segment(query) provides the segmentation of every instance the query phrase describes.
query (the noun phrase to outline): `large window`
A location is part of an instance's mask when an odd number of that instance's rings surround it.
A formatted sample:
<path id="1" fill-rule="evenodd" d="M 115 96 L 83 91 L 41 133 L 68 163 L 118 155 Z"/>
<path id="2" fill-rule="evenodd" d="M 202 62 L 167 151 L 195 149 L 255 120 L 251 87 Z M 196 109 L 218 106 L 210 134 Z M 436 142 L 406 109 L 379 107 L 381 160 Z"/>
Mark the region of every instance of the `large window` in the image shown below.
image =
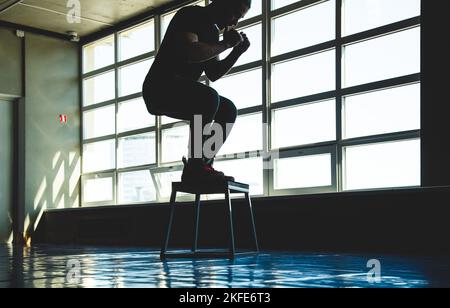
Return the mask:
<path id="1" fill-rule="evenodd" d="M 100 205 L 123 204 L 157 201 L 156 187 L 148 169 L 157 164 L 157 119 L 148 113 L 141 94 L 143 82 L 155 56 L 155 20 L 152 18 L 146 22 L 136 25 L 96 42 L 83 47 L 83 154 L 82 158 L 83 180 L 83 205 Z"/>
<path id="2" fill-rule="evenodd" d="M 216 160 L 216 168 L 235 176 L 237 181 L 251 183 L 253 196 L 317 193 L 420 186 L 420 0 L 253 0 L 253 7 L 236 29 L 247 34 L 251 42 L 250 48 L 227 75 L 213 83 L 204 74 L 199 81 L 214 88 L 222 95 L 232 100 L 239 109 L 239 117 L 227 143 L 221 150 Z M 141 86 L 172 19 L 178 11 L 176 7 L 139 24 L 122 29 L 114 34 L 85 45 L 83 49 L 83 205 L 103 205 L 159 202 L 168 201 L 172 181 L 180 181 L 182 167 L 181 157 L 188 154 L 189 128 L 187 123 L 166 117 L 154 117 L 149 114 L 142 99 Z M 210 1 L 206 0 L 188 4 L 205 6 Z M 220 55 L 221 60 L 228 55 L 228 51 Z"/>

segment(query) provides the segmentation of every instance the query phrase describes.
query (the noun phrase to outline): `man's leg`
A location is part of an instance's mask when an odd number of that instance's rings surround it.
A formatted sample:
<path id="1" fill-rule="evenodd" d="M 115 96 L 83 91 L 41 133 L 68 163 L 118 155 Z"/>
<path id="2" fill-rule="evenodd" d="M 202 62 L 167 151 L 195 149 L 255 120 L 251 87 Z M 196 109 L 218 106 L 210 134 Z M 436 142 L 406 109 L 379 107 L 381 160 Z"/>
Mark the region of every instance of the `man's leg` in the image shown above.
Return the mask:
<path id="1" fill-rule="evenodd" d="M 236 120 L 238 113 L 237 109 L 234 103 L 230 100 L 224 97 L 220 96 L 220 102 L 218 110 L 214 118 L 214 123 L 220 126 L 222 132 L 221 139 L 219 143 L 215 143 L 215 148 L 211 151 L 213 155 L 208 155 L 206 162 L 211 165 L 214 160 L 214 158 L 220 150 L 226 141 L 230 134 Z"/>

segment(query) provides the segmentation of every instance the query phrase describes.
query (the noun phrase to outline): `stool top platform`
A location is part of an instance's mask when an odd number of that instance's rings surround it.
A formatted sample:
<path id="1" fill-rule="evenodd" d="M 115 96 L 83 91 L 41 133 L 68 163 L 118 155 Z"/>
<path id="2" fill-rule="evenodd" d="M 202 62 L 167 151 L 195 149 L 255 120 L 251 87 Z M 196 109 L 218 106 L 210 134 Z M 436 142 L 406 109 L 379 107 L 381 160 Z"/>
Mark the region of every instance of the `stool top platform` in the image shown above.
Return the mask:
<path id="1" fill-rule="evenodd" d="M 186 193 L 197 194 L 220 194 L 224 193 L 229 189 L 231 193 L 249 193 L 249 185 L 242 183 L 230 181 L 226 181 L 219 183 L 197 183 L 175 182 L 172 183 L 172 188 L 174 191 Z"/>

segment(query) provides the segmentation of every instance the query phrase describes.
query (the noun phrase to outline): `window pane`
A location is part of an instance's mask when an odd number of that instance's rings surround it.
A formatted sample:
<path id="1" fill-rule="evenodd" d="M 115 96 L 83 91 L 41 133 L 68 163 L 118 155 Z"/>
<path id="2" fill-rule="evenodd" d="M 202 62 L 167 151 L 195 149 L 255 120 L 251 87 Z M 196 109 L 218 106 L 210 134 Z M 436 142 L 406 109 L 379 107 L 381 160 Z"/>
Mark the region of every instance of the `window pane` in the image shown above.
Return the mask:
<path id="1" fill-rule="evenodd" d="M 105 107 L 96 109 L 84 112 L 83 117 L 83 138 L 88 139 L 100 137 L 115 134 L 115 105 Z"/>
<path id="2" fill-rule="evenodd" d="M 134 172 L 122 173 L 119 174 L 119 203 L 134 203 L 156 201 L 156 190 L 153 183 L 149 170 L 148 170 Z"/>
<path id="3" fill-rule="evenodd" d="M 213 83 L 212 86 L 218 91 L 220 95 L 226 97 L 234 102 L 238 109 L 241 109 L 258 105 L 262 105 L 262 69 L 257 69 L 255 70 L 224 77 Z"/>
<path id="4" fill-rule="evenodd" d="M 332 173 L 331 154 L 327 153 L 328 154 L 301 156 L 303 157 L 297 157 L 278 159 L 275 160 L 274 171 L 274 189 L 277 190 L 286 189 L 305 188 L 324 187 L 332 185 Z"/>
<path id="5" fill-rule="evenodd" d="M 182 120 L 174 118 L 173 118 L 166 116 L 161 116 L 161 121 L 162 125 L 171 124 L 182 121 Z"/>
<path id="6" fill-rule="evenodd" d="M 415 17 L 420 15 L 421 5 L 420 0 L 344 0 L 344 33 L 348 35 L 367 30 L 378 27 L 410 18 Z"/>
<path id="7" fill-rule="evenodd" d="M 249 11 L 246 15 L 244 19 L 243 19 L 240 21 L 248 19 L 262 14 L 262 1 L 266 1 L 264 0 L 253 0 Z"/>
<path id="8" fill-rule="evenodd" d="M 114 71 L 110 71 L 110 72 L 92 77 L 84 80 L 83 89 L 84 97 L 83 102 L 83 106 L 87 106 L 111 100 L 115 98 L 115 75 Z"/>
<path id="9" fill-rule="evenodd" d="M 154 174 L 157 185 L 157 187 L 160 197 L 164 199 L 168 199 L 170 197 L 171 193 L 172 186 L 172 182 L 179 182 L 181 181 L 182 171 L 172 171 L 174 172 L 154 173 Z M 184 194 L 180 194 L 178 195 L 182 195 Z"/>
<path id="10" fill-rule="evenodd" d="M 279 148 L 299 145 L 303 145 L 336 140 L 336 107 L 335 100 L 321 102 L 276 110 L 273 113 L 273 148 Z"/>
<path id="11" fill-rule="evenodd" d="M 83 147 L 83 171 L 84 173 L 104 170 L 115 169 L 115 140 L 108 140 L 99 142 L 86 144 Z"/>
<path id="12" fill-rule="evenodd" d="M 110 36 L 106 38 L 83 47 L 83 72 L 86 73 L 113 64 L 115 56 L 114 55 L 115 50 L 114 43 L 114 36 Z"/>
<path id="13" fill-rule="evenodd" d="M 124 96 L 138 93 L 142 91 L 142 86 L 144 82 L 146 76 L 154 60 L 153 58 L 148 60 L 129 65 L 119 69 L 119 96 Z"/>
<path id="14" fill-rule="evenodd" d="M 110 177 L 105 177 L 86 179 L 83 180 L 83 202 L 86 203 L 113 201 L 114 200 L 113 193 L 113 180 L 112 176 L 108 176 Z"/>
<path id="15" fill-rule="evenodd" d="M 290 14 L 275 18 L 273 22 L 272 39 L 272 56 L 274 56 L 292 51 L 314 45 L 331 40 L 335 39 L 335 1 L 331 0 L 310 7 L 304 8 L 296 12 Z"/>
<path id="16" fill-rule="evenodd" d="M 261 157 L 255 157 L 255 158 L 224 161 L 219 161 L 214 164 L 214 168 L 225 173 L 225 174 L 230 176 L 234 176 L 236 181 L 250 185 L 250 193 L 253 195 L 263 195 L 264 191 L 263 180 L 263 161 Z"/>
<path id="17" fill-rule="evenodd" d="M 345 190 L 369 189 L 395 187 L 419 186 L 421 182 L 420 161 L 420 140 L 407 140 L 409 141 L 391 142 L 360 146 L 349 147 L 345 148 Z"/>
<path id="18" fill-rule="evenodd" d="M 345 83 L 347 87 L 401 76 L 420 72 L 420 28 L 416 28 L 381 37 L 351 45 L 345 47 Z"/>
<path id="19" fill-rule="evenodd" d="M 241 65 L 260 60 L 262 59 L 262 28 L 261 24 L 256 24 L 256 25 L 244 28 L 238 29 L 239 32 L 243 31 L 247 36 L 251 44 L 249 48 L 239 59 L 234 66 L 238 66 Z M 228 49 L 227 51 L 223 52 L 220 56 L 221 60 L 225 58 L 231 53 L 232 49 Z"/>
<path id="20" fill-rule="evenodd" d="M 296 2 L 298 2 L 301 0 L 272 0 L 272 9 L 276 9 L 292 4 Z"/>
<path id="21" fill-rule="evenodd" d="M 184 124 L 180 126 L 181 125 L 176 124 L 175 128 L 166 129 L 162 131 L 162 162 L 171 162 L 180 161 L 184 155 L 186 158 L 188 154 L 189 132 L 189 126 Z"/>
<path id="22" fill-rule="evenodd" d="M 120 60 L 126 60 L 131 58 L 137 56 L 153 51 L 155 49 L 154 26 L 154 19 L 144 24 L 131 29 L 126 31 L 119 34 L 119 50 Z"/>
<path id="23" fill-rule="evenodd" d="M 236 122 L 228 138 L 218 154 L 223 155 L 237 153 L 241 153 L 249 151 L 253 151 L 262 150 L 263 146 L 262 129 L 262 113 L 257 113 L 259 114 L 246 115 L 238 117 Z"/>
<path id="24" fill-rule="evenodd" d="M 335 65 L 335 49 L 305 57 L 299 58 L 295 60 L 287 61 L 273 65 L 272 74 L 272 102 L 277 102 L 324 92 L 330 91 L 335 89 L 336 72 Z"/>
<path id="25" fill-rule="evenodd" d="M 150 114 L 149 113 L 142 98 L 124 102 L 119 104 L 118 117 L 118 129 L 119 133 L 154 126 L 155 124 L 155 117 Z"/>
<path id="26" fill-rule="evenodd" d="M 411 130 L 420 129 L 420 84 L 405 86 L 353 96 L 346 97 L 344 101 L 344 138 L 351 138 L 404 131 Z"/>
<path id="27" fill-rule="evenodd" d="M 156 152 L 155 133 L 150 133 L 137 135 L 124 137 L 119 139 L 118 160 L 118 164 L 119 168 L 124 168 L 128 167 L 144 165 L 156 163 L 155 150 Z"/>

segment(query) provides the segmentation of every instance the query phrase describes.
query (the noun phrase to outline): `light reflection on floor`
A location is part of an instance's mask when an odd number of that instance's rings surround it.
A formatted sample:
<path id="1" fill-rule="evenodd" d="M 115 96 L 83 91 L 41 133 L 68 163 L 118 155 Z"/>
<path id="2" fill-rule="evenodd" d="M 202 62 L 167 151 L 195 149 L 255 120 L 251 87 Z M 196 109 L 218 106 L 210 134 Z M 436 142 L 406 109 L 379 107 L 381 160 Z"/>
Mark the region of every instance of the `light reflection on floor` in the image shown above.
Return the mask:
<path id="1" fill-rule="evenodd" d="M 387 257 L 322 254 L 274 253 L 263 253 L 256 257 L 246 257 L 233 260 L 173 260 L 165 262 L 160 261 L 158 251 L 141 248 L 134 249 L 39 246 L 31 248 L 14 248 L 10 246 L 0 246 L 0 288 L 11 287 L 96 287 L 100 288 L 121 287 L 141 287 L 160 288 L 193 287 L 255 288 L 266 287 L 271 288 L 306 287 L 450 287 L 450 266 L 447 258 Z M 381 283 L 369 283 L 367 277 L 367 261 L 376 257 L 381 263 Z"/>

